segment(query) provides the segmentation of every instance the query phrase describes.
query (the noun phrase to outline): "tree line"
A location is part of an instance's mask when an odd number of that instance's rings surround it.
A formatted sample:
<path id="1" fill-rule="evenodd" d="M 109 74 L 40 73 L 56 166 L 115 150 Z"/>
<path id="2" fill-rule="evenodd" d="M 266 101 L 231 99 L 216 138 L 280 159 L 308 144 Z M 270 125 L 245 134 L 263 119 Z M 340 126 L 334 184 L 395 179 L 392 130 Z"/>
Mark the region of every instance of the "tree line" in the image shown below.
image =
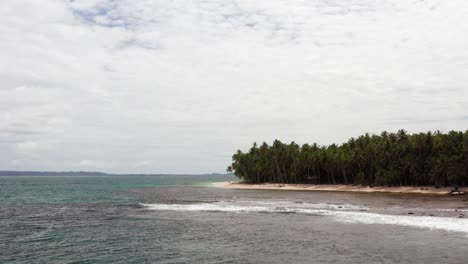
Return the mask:
<path id="1" fill-rule="evenodd" d="M 323 146 L 316 144 L 305 144 L 301 146 L 293 142 L 286 144 L 278 140 L 274 141 L 271 146 L 264 142 L 260 146 L 255 142 L 248 152 L 237 151 L 232 157 L 232 164 L 227 168 L 227 172 L 232 172 L 242 180 L 248 183 L 291 183 L 314 184 L 348 184 L 402 186 L 468 186 L 468 130 L 464 132 L 454 131 L 443 133 L 439 131 L 423 133 L 409 134 L 404 130 L 400 130 L 396 133 L 383 132 L 379 135 L 371 135 L 367 133 L 356 138 L 352 138 L 340 145 L 334 144 Z"/>

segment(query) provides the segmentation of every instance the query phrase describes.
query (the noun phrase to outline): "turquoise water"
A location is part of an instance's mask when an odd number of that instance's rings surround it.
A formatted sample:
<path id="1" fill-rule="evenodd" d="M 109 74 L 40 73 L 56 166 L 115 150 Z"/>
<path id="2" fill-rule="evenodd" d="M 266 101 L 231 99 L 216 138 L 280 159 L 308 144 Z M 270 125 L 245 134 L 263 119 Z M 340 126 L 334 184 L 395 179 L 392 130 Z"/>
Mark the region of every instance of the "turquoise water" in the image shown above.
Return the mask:
<path id="1" fill-rule="evenodd" d="M 125 191 L 131 189 L 135 189 L 152 187 L 177 186 L 209 186 L 211 182 L 233 180 L 233 177 L 224 175 L 166 175 L 144 176 L 135 176 L 69 176 L 65 177 L 55 176 L 12 176 L 0 177 L 1 190 L 0 195 L 0 204 L 19 204 L 52 203 L 58 204 L 69 203 L 86 203 L 109 202 L 118 202 L 131 201 L 134 197 Z"/>

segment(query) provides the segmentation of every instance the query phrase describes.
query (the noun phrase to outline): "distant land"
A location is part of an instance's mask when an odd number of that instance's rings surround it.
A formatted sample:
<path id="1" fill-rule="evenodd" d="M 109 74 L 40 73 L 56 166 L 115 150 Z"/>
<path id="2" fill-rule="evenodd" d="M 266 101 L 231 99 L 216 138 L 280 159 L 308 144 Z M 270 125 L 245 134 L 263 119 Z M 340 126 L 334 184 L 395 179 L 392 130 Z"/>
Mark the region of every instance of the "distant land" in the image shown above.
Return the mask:
<path id="1" fill-rule="evenodd" d="M 228 175 L 231 173 L 225 174 L 217 173 L 195 174 L 115 174 L 99 172 L 79 171 L 65 171 L 61 172 L 53 171 L 0 171 L 0 176 L 147 176 L 170 175 Z"/>

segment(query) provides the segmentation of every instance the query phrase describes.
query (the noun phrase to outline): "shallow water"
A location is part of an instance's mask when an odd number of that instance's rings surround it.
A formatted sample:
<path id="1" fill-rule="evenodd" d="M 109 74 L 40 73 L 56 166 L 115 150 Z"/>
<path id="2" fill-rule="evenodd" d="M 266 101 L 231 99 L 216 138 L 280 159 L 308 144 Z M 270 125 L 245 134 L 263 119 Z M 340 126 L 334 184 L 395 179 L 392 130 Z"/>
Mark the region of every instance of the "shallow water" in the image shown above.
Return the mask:
<path id="1" fill-rule="evenodd" d="M 0 177 L 0 262 L 5 263 L 285 263 L 466 263 L 466 249 L 468 245 L 468 219 L 462 217 L 468 213 L 467 197 L 450 197 L 411 195 L 252 190 L 209 188 L 209 182 L 231 180 L 223 176 L 201 176 L 17 177 Z"/>

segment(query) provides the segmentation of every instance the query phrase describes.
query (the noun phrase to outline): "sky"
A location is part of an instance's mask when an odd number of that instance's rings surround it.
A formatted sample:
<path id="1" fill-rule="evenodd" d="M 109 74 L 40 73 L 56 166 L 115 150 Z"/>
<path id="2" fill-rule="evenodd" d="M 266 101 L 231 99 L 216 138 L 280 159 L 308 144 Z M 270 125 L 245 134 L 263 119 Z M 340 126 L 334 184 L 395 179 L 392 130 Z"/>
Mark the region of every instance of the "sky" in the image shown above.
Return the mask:
<path id="1" fill-rule="evenodd" d="M 121 173 L 222 173 L 230 163 L 232 154 L 238 149 L 248 150 L 253 142 L 272 142 L 275 138 L 286 142 L 327 144 L 340 143 L 366 132 L 396 131 L 402 128 L 411 133 L 439 130 L 468 130 L 468 2 L 464 0 L 254 0 L 3 0 L 0 4 L 0 170 L 76 170 Z"/>

